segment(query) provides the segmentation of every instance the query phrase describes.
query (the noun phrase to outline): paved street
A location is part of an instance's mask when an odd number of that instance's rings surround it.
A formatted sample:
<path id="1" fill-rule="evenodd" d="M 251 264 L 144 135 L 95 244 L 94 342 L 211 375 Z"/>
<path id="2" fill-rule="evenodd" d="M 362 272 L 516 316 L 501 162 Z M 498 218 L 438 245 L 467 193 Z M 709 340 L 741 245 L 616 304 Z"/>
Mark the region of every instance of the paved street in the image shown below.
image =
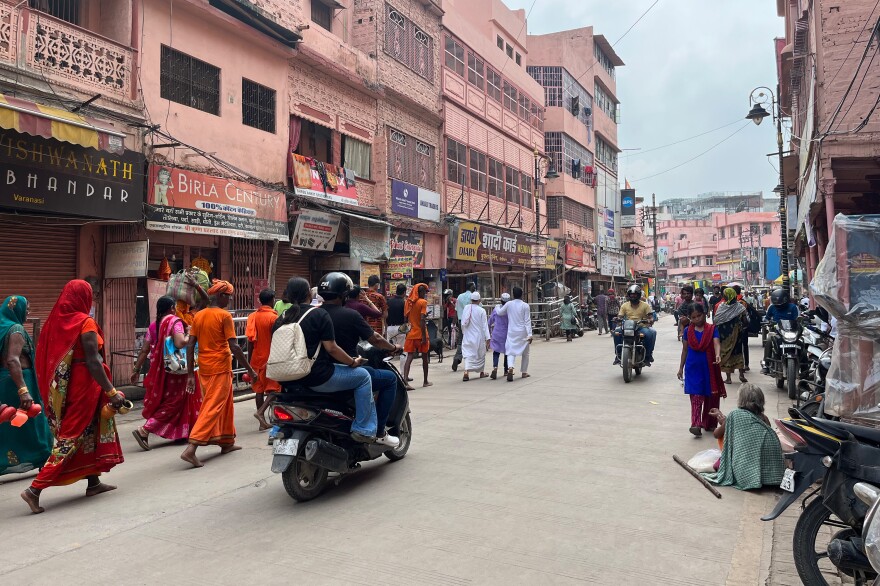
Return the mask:
<path id="1" fill-rule="evenodd" d="M 674 453 L 686 458 L 714 443 L 707 437 L 699 441 L 688 434 L 689 406 L 675 377 L 679 353 L 671 318 L 665 316 L 659 324 L 657 364 L 628 386 L 611 364 L 611 341 L 592 332 L 571 343 L 535 341 L 530 378 L 511 383 L 486 379 L 463 383 L 450 369 L 451 358 L 432 368 L 433 388 L 411 392 L 415 439 L 406 459 L 393 464 L 384 459 L 370 463 L 313 502 L 298 505 L 285 494 L 280 477 L 269 472 L 271 453 L 253 418 L 253 403 L 237 403 L 237 422 L 244 451 L 216 458 L 217 448 L 202 448 L 205 467 L 194 471 L 177 458 L 182 446 L 158 444 L 151 452 L 140 452 L 130 434 L 139 418 L 129 414 L 119 426 L 127 460 L 104 478 L 120 489 L 93 499 L 82 498 L 85 483 L 44 492 L 45 515 L 31 516 L 18 495 L 29 481 L 4 478 L 0 490 L 4 548 L 0 549 L 0 575 L 6 584 L 147 584 L 161 583 L 212 584 L 291 582 L 311 584 L 378 583 L 446 584 L 765 584 L 773 529 L 757 518 L 772 506 L 773 493 L 747 494 L 724 487 L 719 501 L 671 460 Z M 721 409 L 732 409 L 736 388 Z M 759 360 L 753 339 L 753 369 Z M 774 390 L 752 372 L 768 393 Z"/>

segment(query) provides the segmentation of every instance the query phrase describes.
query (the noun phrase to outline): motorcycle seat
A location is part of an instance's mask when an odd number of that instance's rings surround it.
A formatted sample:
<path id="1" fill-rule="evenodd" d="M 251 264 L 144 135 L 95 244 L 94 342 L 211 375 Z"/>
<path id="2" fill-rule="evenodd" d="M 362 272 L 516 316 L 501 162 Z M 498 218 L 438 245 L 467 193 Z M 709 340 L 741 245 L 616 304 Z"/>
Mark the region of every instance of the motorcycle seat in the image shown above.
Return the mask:
<path id="1" fill-rule="evenodd" d="M 330 392 L 318 392 L 304 386 L 298 385 L 282 385 L 282 392 L 276 394 L 278 402 L 287 402 L 312 398 L 321 399 L 332 399 L 345 401 L 347 399 L 352 397 L 353 389 Z"/>
<path id="2" fill-rule="evenodd" d="M 839 431 L 843 431 L 851 433 L 857 439 L 862 441 L 880 446 L 880 429 L 876 429 L 858 425 L 835 421 L 827 420 L 821 420 L 821 426 L 827 426 Z"/>

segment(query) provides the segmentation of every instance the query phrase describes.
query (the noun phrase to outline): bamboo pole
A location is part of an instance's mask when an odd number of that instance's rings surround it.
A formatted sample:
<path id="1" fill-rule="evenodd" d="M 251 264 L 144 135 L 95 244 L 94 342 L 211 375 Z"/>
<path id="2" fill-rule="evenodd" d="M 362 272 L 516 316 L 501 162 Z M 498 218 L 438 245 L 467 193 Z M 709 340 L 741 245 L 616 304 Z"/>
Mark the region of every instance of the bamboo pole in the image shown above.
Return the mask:
<path id="1" fill-rule="evenodd" d="M 714 488 L 710 483 L 686 463 L 680 459 L 677 455 L 673 455 L 674 462 L 676 462 L 693 476 L 703 484 L 703 486 L 719 499 L 723 498 L 722 497 L 721 493 Z"/>

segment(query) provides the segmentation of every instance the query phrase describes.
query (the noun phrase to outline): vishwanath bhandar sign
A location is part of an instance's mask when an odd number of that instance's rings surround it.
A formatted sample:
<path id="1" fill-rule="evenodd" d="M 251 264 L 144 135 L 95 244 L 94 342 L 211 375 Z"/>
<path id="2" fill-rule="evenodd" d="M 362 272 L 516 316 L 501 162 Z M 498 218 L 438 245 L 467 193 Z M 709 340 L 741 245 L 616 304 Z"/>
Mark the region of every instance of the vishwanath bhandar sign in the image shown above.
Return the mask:
<path id="1" fill-rule="evenodd" d="M 143 218 L 144 182 L 144 156 L 140 153 L 127 150 L 117 154 L 51 139 L 35 137 L 9 130 L 0 131 L 0 207 L 46 213 L 55 213 L 94 218 L 124 220 L 138 220 Z"/>

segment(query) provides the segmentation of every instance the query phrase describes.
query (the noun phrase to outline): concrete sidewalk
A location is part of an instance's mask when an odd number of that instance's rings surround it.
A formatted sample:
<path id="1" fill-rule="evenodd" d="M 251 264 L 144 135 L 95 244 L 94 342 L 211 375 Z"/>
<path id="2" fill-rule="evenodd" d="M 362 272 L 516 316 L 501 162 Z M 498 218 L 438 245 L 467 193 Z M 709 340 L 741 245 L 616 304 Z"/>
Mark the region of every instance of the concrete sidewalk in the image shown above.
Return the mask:
<path id="1" fill-rule="evenodd" d="M 451 372 L 451 359 L 432 365 L 433 388 L 410 392 L 415 436 L 408 456 L 397 464 L 381 459 L 346 477 L 315 501 L 298 505 L 286 495 L 279 476 L 270 473 L 271 451 L 252 416 L 252 402 L 236 404 L 239 441 L 246 449 L 220 458 L 216 447 L 199 449 L 206 466 L 195 471 L 177 458 L 183 447 L 154 441 L 153 451 L 140 452 L 130 432 L 140 420 L 132 413 L 119 424 L 126 461 L 104 477 L 120 489 L 94 498 L 83 499 L 84 484 L 48 489 L 42 498 L 47 513 L 33 517 L 18 496 L 29 480 L 0 477 L 0 510 L 4 545 L 0 550 L 0 577 L 8 584 L 44 584 L 62 579 L 65 584 L 226 584 L 289 581 L 308 584 L 378 583 L 443 584 L 766 584 L 770 565 L 772 526 L 758 518 L 773 507 L 773 491 L 751 494 L 723 487 L 720 501 L 671 460 L 674 453 L 686 458 L 715 444 L 708 436 L 697 440 L 688 433 L 690 406 L 676 377 L 680 348 L 670 316 L 658 323 L 657 363 L 628 386 L 613 361 L 611 339 L 591 332 L 569 344 L 563 339 L 534 342 L 529 379 L 461 381 L 461 372 Z M 735 405 L 735 387 L 721 409 L 728 411 Z"/>

